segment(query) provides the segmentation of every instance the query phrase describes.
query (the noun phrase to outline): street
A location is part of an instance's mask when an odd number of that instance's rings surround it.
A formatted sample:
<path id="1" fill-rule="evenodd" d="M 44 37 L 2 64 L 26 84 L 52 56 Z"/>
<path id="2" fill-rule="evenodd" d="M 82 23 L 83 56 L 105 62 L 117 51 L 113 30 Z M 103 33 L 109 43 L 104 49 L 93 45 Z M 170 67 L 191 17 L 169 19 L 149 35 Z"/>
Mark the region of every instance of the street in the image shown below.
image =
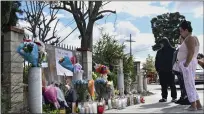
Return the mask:
<path id="1" fill-rule="evenodd" d="M 171 102 L 170 92 L 170 88 L 168 91 L 168 98 L 166 103 L 160 103 L 158 102 L 161 97 L 160 85 L 148 85 L 148 89 L 149 91 L 154 93 L 154 95 L 149 96 L 145 97 L 145 103 L 127 107 L 125 109 L 119 110 L 116 109 L 108 110 L 104 113 L 204 113 L 204 110 L 194 111 L 195 112 L 190 111 L 186 111 L 188 110 L 184 109 L 188 107 L 188 105 L 179 105 Z M 199 95 L 202 105 L 204 104 L 203 102 L 204 86 L 203 84 L 199 85 L 196 85 L 197 91 Z M 179 99 L 180 95 L 180 90 L 178 84 L 177 86 L 177 96 Z"/>

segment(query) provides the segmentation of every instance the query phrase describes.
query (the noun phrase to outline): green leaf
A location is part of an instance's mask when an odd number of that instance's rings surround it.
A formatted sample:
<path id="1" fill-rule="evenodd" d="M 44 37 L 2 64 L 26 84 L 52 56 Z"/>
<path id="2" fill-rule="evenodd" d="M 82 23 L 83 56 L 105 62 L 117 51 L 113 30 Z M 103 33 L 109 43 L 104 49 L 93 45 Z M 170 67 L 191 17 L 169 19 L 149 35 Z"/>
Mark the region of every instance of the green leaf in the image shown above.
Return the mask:
<path id="1" fill-rule="evenodd" d="M 179 31 L 179 27 L 178 26 L 185 18 L 186 17 L 182 15 L 178 12 L 174 12 L 176 13 L 168 13 L 162 14 L 152 18 L 151 23 L 152 32 L 154 35 L 155 39 L 155 43 L 162 38 L 168 38 L 170 42 L 170 43 L 174 48 L 175 44 L 178 44 L 179 35 L 180 35 Z"/>

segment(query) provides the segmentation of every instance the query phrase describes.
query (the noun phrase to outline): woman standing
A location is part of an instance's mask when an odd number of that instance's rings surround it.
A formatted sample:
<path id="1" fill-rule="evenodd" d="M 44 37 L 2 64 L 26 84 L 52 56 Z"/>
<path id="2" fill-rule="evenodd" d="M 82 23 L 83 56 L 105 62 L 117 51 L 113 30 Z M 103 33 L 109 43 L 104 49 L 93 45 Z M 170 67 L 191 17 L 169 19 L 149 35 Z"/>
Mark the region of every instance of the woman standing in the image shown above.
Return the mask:
<path id="1" fill-rule="evenodd" d="M 202 108 L 197 91 L 196 92 L 195 82 L 194 75 L 195 77 L 196 67 L 198 63 L 197 60 L 197 56 L 199 51 L 199 47 L 200 45 L 198 40 L 197 37 L 193 36 L 192 35 L 192 30 L 191 23 L 188 21 L 184 21 L 180 24 L 179 28 L 180 30 L 180 34 L 184 39 L 184 40 L 179 49 L 179 51 L 177 57 L 179 64 L 179 66 L 182 72 L 184 78 L 184 82 L 188 98 L 191 104 L 191 105 L 188 109 L 189 111 L 193 111 L 202 109 Z"/>
<path id="2" fill-rule="evenodd" d="M 173 72 L 178 78 L 179 83 L 181 92 L 181 96 L 180 99 L 175 102 L 177 104 L 186 105 L 190 105 L 190 103 L 188 99 L 185 87 L 184 80 L 182 72 L 181 72 L 178 64 L 179 64 L 177 60 L 177 54 L 179 50 L 179 46 L 178 49 L 174 52 L 174 56 L 173 63 L 174 64 L 173 68 Z M 179 43 L 182 44 L 184 40 L 180 35 L 179 39 Z"/>

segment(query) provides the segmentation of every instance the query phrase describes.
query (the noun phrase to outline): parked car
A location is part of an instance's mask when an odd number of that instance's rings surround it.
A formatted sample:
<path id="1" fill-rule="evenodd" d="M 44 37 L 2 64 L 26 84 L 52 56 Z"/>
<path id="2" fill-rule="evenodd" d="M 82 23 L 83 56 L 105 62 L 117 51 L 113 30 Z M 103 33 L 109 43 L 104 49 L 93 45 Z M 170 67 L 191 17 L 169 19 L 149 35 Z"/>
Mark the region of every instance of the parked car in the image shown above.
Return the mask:
<path id="1" fill-rule="evenodd" d="M 197 65 L 196 73 L 195 78 L 195 84 L 202 84 L 200 83 L 204 84 L 204 69 L 199 65 Z M 177 75 L 176 77 L 175 75 L 175 83 L 178 84 L 179 84 L 178 79 Z"/>

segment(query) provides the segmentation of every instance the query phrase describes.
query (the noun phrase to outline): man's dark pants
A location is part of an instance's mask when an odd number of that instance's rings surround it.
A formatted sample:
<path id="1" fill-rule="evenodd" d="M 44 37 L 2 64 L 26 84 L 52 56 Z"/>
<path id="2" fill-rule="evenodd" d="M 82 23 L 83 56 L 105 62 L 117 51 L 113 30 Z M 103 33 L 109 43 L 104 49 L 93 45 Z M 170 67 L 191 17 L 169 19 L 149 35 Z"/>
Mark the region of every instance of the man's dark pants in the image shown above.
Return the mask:
<path id="1" fill-rule="evenodd" d="M 162 92 L 162 98 L 168 99 L 167 98 L 168 94 L 168 90 L 167 90 L 170 85 L 171 93 L 171 97 L 175 99 L 177 98 L 177 93 L 175 83 L 175 75 L 173 75 L 172 71 L 162 72 L 164 71 L 160 72 L 159 72 L 160 86 L 161 84 Z"/>
<path id="2" fill-rule="evenodd" d="M 179 84 L 180 85 L 181 95 L 181 99 L 183 99 L 188 96 L 187 95 L 186 91 L 183 77 L 182 73 L 175 71 L 174 70 L 174 74 L 177 75 Z"/>

